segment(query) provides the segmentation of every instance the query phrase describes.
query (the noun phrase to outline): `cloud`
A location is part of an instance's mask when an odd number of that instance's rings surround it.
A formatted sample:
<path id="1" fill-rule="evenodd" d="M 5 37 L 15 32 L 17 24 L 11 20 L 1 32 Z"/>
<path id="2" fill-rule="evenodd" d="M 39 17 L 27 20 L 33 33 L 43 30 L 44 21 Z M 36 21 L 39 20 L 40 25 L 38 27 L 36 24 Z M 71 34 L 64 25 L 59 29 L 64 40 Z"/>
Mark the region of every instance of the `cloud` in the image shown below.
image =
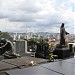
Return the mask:
<path id="1" fill-rule="evenodd" d="M 60 28 L 62 22 L 66 23 L 65 24 L 66 29 L 71 33 L 75 32 L 74 31 L 74 29 L 72 30 L 70 29 L 74 27 L 74 9 L 73 11 L 74 7 L 74 3 L 73 0 L 0 0 L 0 29 L 4 31 L 19 32 L 25 32 L 27 29 L 27 31 L 31 31 L 35 32 L 42 31 L 54 32 L 55 33 L 56 31 L 59 32 L 59 28 Z"/>
<path id="2" fill-rule="evenodd" d="M 3 31 L 7 32 L 8 30 L 8 32 L 17 31 L 21 28 L 22 24 L 23 23 L 11 22 L 8 20 L 4 19 L 0 19 L 0 30 Z"/>

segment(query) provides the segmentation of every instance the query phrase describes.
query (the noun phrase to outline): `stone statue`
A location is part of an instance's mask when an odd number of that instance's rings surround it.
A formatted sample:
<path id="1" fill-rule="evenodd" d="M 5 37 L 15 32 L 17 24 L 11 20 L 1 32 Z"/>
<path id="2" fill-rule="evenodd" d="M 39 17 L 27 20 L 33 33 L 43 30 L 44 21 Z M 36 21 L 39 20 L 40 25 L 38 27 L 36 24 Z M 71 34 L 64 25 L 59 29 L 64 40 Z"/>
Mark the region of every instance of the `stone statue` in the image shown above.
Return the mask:
<path id="1" fill-rule="evenodd" d="M 12 42 L 7 39 L 3 38 L 1 38 L 0 43 L 0 55 L 4 55 L 4 57 L 11 58 L 17 58 L 18 57 L 16 53 L 14 53 L 14 50 Z"/>
<path id="2" fill-rule="evenodd" d="M 68 58 L 72 55 L 73 57 L 73 55 L 70 51 L 69 47 L 66 45 L 65 41 L 65 37 L 68 33 L 69 35 L 69 33 L 65 31 L 64 24 L 63 22 L 60 28 L 60 44 L 57 45 L 53 53 L 53 55 L 57 55 L 57 59 L 61 59 Z"/>
<path id="3" fill-rule="evenodd" d="M 69 34 L 69 33 L 65 31 L 64 24 L 63 22 L 60 28 L 60 45 L 62 46 L 63 45 L 64 47 L 65 43 L 65 35 Z"/>
<path id="4" fill-rule="evenodd" d="M 10 51 L 12 53 L 14 49 L 13 50 L 13 46 L 12 42 L 4 38 L 1 38 L 0 45 L 0 49 L 3 49 L 2 53 L 3 55 L 6 51 Z"/>

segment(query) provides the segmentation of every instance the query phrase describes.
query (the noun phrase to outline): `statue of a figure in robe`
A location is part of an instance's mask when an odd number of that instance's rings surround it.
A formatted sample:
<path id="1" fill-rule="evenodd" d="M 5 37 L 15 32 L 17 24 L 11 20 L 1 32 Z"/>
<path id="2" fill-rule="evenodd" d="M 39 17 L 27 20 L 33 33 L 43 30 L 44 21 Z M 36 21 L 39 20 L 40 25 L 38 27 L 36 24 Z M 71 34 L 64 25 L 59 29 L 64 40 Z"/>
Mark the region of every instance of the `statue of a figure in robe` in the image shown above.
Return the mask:
<path id="1" fill-rule="evenodd" d="M 60 45 L 65 45 L 65 35 L 69 34 L 69 33 L 65 31 L 64 24 L 63 22 L 60 28 Z"/>

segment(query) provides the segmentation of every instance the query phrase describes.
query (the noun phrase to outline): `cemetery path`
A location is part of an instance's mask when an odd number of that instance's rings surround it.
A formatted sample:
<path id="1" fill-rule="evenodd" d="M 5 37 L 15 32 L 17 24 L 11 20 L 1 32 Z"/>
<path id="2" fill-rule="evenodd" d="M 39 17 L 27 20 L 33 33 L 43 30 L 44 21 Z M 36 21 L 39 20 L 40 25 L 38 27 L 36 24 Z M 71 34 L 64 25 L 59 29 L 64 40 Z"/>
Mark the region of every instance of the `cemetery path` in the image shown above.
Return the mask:
<path id="1" fill-rule="evenodd" d="M 0 74 L 2 72 L 3 73 L 7 73 L 3 75 L 75 75 L 75 58 L 65 59 L 67 60 L 62 60 L 55 62 L 50 62 L 46 63 L 48 60 L 43 59 L 39 58 L 37 58 L 25 56 L 26 57 L 23 57 L 15 59 L 9 59 L 0 61 Z M 31 61 L 34 61 L 36 64 L 36 66 L 32 66 L 30 65 Z M 44 64 L 41 64 L 42 63 Z M 38 65 L 39 64 L 41 65 Z"/>

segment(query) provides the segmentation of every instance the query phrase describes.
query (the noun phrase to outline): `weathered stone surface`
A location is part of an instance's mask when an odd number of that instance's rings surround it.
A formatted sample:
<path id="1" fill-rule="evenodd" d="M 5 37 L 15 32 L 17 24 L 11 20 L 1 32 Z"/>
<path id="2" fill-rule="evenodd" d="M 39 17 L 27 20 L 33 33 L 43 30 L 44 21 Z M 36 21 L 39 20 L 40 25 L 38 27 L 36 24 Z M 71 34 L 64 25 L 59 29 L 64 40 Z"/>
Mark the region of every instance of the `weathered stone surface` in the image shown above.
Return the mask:
<path id="1" fill-rule="evenodd" d="M 32 61 L 33 61 L 37 64 L 47 62 L 48 60 L 38 58 L 25 56 L 25 57 L 18 58 L 14 59 L 2 60 L 4 62 L 8 62 L 6 63 L 12 64 L 19 67 L 25 66 L 29 66 L 31 62 Z"/>
<path id="2" fill-rule="evenodd" d="M 15 50 L 16 53 L 21 55 L 22 57 L 25 53 L 25 41 L 17 41 L 15 42 L 16 48 L 16 52 Z"/>
<path id="3" fill-rule="evenodd" d="M 16 68 L 16 66 L 10 64 L 0 61 L 0 71 L 11 69 Z"/>

